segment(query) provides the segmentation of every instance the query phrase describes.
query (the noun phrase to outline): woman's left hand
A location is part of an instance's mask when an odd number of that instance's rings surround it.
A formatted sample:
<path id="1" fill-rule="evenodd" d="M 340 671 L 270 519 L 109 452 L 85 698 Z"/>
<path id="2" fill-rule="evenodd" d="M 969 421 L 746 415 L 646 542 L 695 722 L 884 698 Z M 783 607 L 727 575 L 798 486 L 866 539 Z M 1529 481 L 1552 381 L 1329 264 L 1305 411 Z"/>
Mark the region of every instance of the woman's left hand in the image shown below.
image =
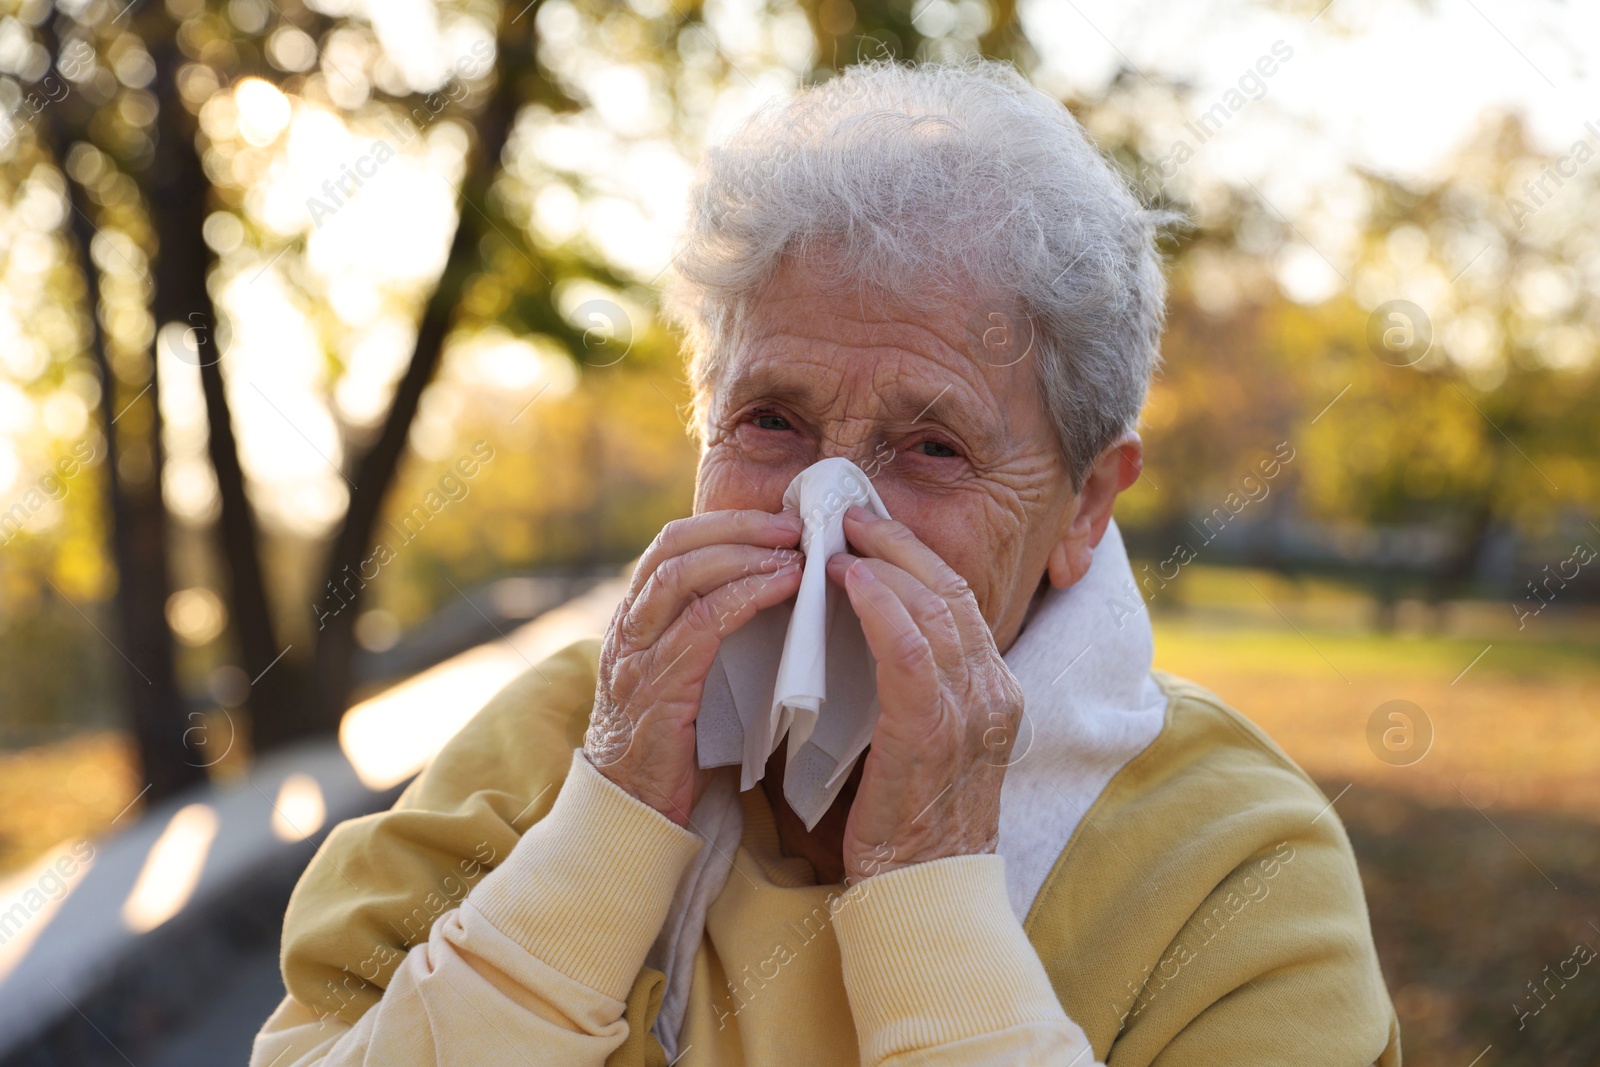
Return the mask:
<path id="1" fill-rule="evenodd" d="M 967 582 L 900 523 L 853 506 L 845 515 L 845 537 L 862 554 L 838 553 L 827 562 L 830 579 L 845 588 L 877 664 L 876 675 L 880 710 L 844 835 L 843 858 L 848 882 L 908 865 L 951 856 L 993 852 L 997 842 L 1002 781 L 1023 711 L 1023 694 L 996 647 L 990 629 Z"/>

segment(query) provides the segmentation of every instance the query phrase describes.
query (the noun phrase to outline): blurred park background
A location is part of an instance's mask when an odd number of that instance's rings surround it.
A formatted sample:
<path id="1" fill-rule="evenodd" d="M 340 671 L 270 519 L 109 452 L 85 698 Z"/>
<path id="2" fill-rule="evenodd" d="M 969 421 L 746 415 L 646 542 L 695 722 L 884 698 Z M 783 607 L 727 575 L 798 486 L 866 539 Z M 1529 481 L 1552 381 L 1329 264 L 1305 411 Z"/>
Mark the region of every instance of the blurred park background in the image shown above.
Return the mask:
<path id="1" fill-rule="evenodd" d="M 229 798 L 260 794 L 292 876 L 331 821 L 380 803 L 530 650 L 603 621 L 618 570 L 690 503 L 695 462 L 676 338 L 655 313 L 693 165 L 702 149 L 763 102 L 862 59 L 1001 56 L 1066 103 L 1152 202 L 1187 216 L 1164 240 L 1172 287 L 1164 369 L 1143 417 L 1147 472 L 1116 512 L 1157 625 L 1157 666 L 1197 679 L 1265 727 L 1320 783 L 1354 838 L 1409 1064 L 1600 1063 L 1600 971 L 1549 982 L 1583 944 L 1600 945 L 1600 135 L 1600 12 L 1541 0 L 1106 0 L 226 0 L 0 0 L 0 984 L 42 967 L 77 890 L 59 860 L 141 839 L 134 894 L 100 909 L 127 932 L 128 959 L 188 906 Z M 43 993 L 60 1019 L 14 1062 L 146 1063 L 237 1061 L 272 1003 L 271 940 L 283 899 L 266 892 L 237 966 L 222 958 L 181 1003 L 118 1014 L 126 968 Z M 343 808 L 311 766 L 332 750 L 356 769 Z M 234 986 L 232 1030 L 186 1038 Z M 190 846 L 187 875 L 149 873 Z"/>

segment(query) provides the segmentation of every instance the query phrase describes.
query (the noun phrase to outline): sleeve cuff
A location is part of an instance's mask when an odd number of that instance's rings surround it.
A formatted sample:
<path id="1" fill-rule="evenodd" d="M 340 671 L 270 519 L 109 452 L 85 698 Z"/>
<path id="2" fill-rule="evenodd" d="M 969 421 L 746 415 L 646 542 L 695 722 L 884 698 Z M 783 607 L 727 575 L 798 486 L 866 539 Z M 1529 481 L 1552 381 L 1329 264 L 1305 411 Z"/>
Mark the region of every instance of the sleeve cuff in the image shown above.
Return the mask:
<path id="1" fill-rule="evenodd" d="M 668 912 L 678 883 L 703 841 L 624 791 L 594 768 L 578 748 L 568 774 L 548 815 L 529 829 L 502 864 L 482 880 L 467 898 L 492 925 L 562 974 L 616 1000 L 625 999 Z"/>
<path id="2" fill-rule="evenodd" d="M 1041 963 L 1010 908 L 1005 887 L 1003 858 L 990 855 L 952 857 L 910 866 L 862 880 L 834 904 L 833 922 L 839 942 L 848 996 L 861 1039 L 864 1063 L 877 1063 L 909 1049 L 925 1049 L 1032 1023 L 1069 1024 Z"/>

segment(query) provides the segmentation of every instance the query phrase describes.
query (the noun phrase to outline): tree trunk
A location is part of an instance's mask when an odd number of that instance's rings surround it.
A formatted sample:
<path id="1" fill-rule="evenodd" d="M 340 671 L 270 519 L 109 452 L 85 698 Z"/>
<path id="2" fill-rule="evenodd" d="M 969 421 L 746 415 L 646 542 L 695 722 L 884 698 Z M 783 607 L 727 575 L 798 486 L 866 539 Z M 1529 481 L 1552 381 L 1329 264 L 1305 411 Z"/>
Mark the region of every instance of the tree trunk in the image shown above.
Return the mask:
<path id="1" fill-rule="evenodd" d="M 80 138 L 89 116 L 73 105 L 53 107 L 39 117 L 38 133 L 63 174 L 68 205 L 70 245 L 81 269 L 90 336 L 89 352 L 101 377 L 100 409 L 106 451 L 101 464 L 113 560 L 119 577 L 114 601 L 119 642 L 108 637 L 124 666 L 122 696 L 151 803 L 206 779 L 202 763 L 188 741 L 190 722 L 177 681 L 172 636 L 165 617 L 169 592 L 167 516 L 162 495 L 163 450 L 157 367 L 152 359 L 145 388 L 121 387 L 112 369 L 100 314 L 100 276 L 91 251 L 96 229 L 89 216 L 93 206 L 84 189 L 66 173 L 68 150 Z M 61 48 L 53 23 L 48 18 L 39 27 L 40 41 L 54 62 Z M 130 449 L 148 454 L 144 471 L 124 459 Z"/>
<path id="2" fill-rule="evenodd" d="M 148 43 L 157 69 L 158 137 L 154 162 L 144 182 L 158 241 L 152 312 L 158 327 L 174 322 L 186 328 L 195 350 L 177 353 L 181 358 L 198 364 L 208 423 L 208 451 L 219 489 L 220 517 L 215 528 L 231 628 L 243 669 L 254 682 L 248 700 L 254 738 L 271 738 L 298 703 L 292 700 L 290 666 L 277 661 L 282 649 L 277 645 L 260 557 L 258 532 L 244 483 L 220 359 L 215 310 L 206 284 L 211 257 L 203 238 L 209 188 L 196 143 L 196 123 L 179 96 L 175 80 L 183 58 L 171 36 L 171 22 L 166 22 L 167 37 Z"/>
<path id="3" fill-rule="evenodd" d="M 147 802 L 158 801 L 206 778 L 199 758 L 187 742 L 188 720 L 177 682 L 172 637 L 164 614 L 169 593 L 167 517 L 161 492 L 163 461 L 158 373 L 152 362 L 147 389 L 140 395 L 131 385 L 121 388 L 111 368 L 99 315 L 100 293 L 98 270 L 89 251 L 96 231 L 87 214 L 93 205 L 76 182 L 67 178 L 72 244 L 82 270 L 91 334 L 90 353 L 101 375 L 101 411 L 106 450 L 102 465 L 113 555 L 119 580 L 115 600 L 118 641 L 112 642 L 125 666 L 123 694 L 137 752 L 149 790 Z M 148 451 L 150 459 L 143 477 L 135 481 L 124 477 L 125 445 Z M 46 116 L 42 128 L 64 172 L 69 137 L 54 127 L 55 116 Z"/>
<path id="4" fill-rule="evenodd" d="M 533 62 L 532 26 L 536 12 L 529 11 L 500 34 L 495 93 L 475 124 L 477 135 L 463 183 L 458 225 L 442 276 L 423 313 L 412 358 L 397 388 L 380 433 L 355 466 L 350 504 L 328 555 L 319 595 L 331 585 L 345 602 L 336 612 L 320 616 L 312 679 L 317 729 L 334 732 L 348 704 L 351 687 L 351 663 L 355 650 L 354 627 L 362 599 L 361 564 L 368 559 L 381 510 L 399 468 L 422 393 L 437 371 L 443 346 L 484 236 L 495 232 L 479 212 L 490 210 L 490 189 L 521 101 L 517 73 Z"/>

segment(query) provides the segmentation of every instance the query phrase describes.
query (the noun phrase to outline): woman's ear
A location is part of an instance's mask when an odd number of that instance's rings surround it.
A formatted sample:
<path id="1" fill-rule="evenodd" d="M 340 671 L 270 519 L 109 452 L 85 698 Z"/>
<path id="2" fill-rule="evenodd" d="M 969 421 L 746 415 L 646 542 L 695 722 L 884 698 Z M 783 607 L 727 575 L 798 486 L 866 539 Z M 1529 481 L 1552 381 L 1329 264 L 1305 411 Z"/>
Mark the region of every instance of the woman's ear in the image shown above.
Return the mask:
<path id="1" fill-rule="evenodd" d="M 1047 576 L 1054 587 L 1064 589 L 1078 582 L 1089 569 L 1094 547 L 1099 543 L 1111 519 L 1114 502 L 1118 494 L 1136 481 L 1142 468 L 1142 442 L 1136 433 L 1129 431 L 1105 448 L 1096 459 L 1073 501 L 1065 531 L 1052 547 L 1047 560 Z"/>

